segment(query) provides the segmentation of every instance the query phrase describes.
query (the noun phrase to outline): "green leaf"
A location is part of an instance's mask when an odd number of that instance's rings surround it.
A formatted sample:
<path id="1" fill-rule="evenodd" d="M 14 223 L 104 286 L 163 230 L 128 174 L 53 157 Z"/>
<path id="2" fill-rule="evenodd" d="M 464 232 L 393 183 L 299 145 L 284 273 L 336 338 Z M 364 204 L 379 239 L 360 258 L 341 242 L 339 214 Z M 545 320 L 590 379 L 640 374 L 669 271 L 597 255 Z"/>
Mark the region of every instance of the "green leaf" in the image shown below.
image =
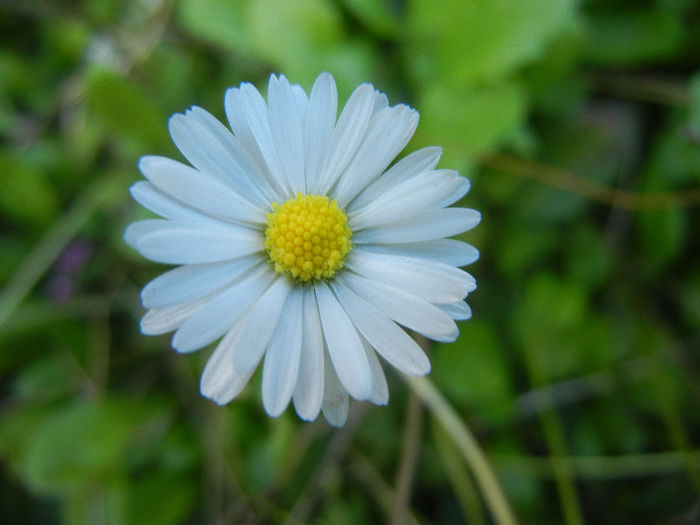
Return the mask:
<path id="1" fill-rule="evenodd" d="M 314 524 L 355 525 L 369 523 L 371 520 L 367 509 L 368 501 L 366 498 L 362 498 L 355 494 L 351 497 L 343 497 L 327 498 L 328 502 L 323 508 Z M 378 493 L 375 497 L 381 497 Z"/>
<path id="2" fill-rule="evenodd" d="M 340 45 L 343 31 L 339 14 L 333 3 L 326 0 L 258 0 L 251 5 L 249 22 L 252 36 L 261 57 L 282 70 L 296 82 L 309 84 L 324 67 L 325 55 Z"/>
<path id="3" fill-rule="evenodd" d="M 342 3 L 370 29 L 380 35 L 387 37 L 395 37 L 399 29 L 399 22 L 397 14 L 392 8 L 394 3 L 387 0 L 342 0 Z"/>
<path id="4" fill-rule="evenodd" d="M 690 131 L 684 115 L 680 115 L 668 129 L 662 130 L 654 146 L 644 182 L 644 189 L 648 191 L 673 191 L 683 187 L 693 187 L 700 182 L 700 149 L 694 136 L 693 119 L 694 103 L 691 98 L 690 119 Z M 697 102 L 700 108 L 700 99 Z"/>
<path id="5" fill-rule="evenodd" d="M 495 261 L 500 271 L 510 279 L 526 278 L 532 270 L 542 266 L 542 261 L 546 261 L 556 247 L 557 232 L 533 223 L 520 220 L 514 220 L 501 230 L 500 242 L 495 246 L 497 253 Z"/>
<path id="6" fill-rule="evenodd" d="M 454 343 L 437 345 L 433 357 L 433 377 L 444 392 L 461 405 L 467 406 L 485 420 L 492 422 L 503 422 L 510 416 L 512 393 L 510 385 L 510 379 L 504 352 L 494 331 L 489 325 L 477 320 L 472 320 L 460 326 L 460 338 Z"/>
<path id="7" fill-rule="evenodd" d="M 571 232 L 565 249 L 566 265 L 568 270 L 567 274 L 575 281 L 588 287 L 603 286 L 611 277 L 612 257 L 611 249 L 602 233 L 594 229 L 590 223 L 582 222 Z"/>
<path id="8" fill-rule="evenodd" d="M 689 277 L 681 282 L 677 283 L 676 294 L 677 300 L 681 307 L 681 312 L 688 327 L 700 326 L 700 268 L 696 267 L 692 272 Z"/>
<path id="9" fill-rule="evenodd" d="M 40 401 L 47 403 L 71 392 L 79 387 L 81 381 L 85 380 L 84 372 L 74 357 L 67 352 L 56 352 L 32 361 L 18 374 L 13 386 L 15 397 L 22 400 Z"/>
<path id="10" fill-rule="evenodd" d="M 422 62 L 427 67 L 421 76 L 436 75 L 444 81 L 463 85 L 502 78 L 524 64 L 540 57 L 552 39 L 573 25 L 576 3 L 572 0 L 523 0 L 515 2 L 507 0 L 471 0 L 467 2 L 460 0 L 413 0 L 410 4 L 408 13 L 409 41 L 409 64 L 416 64 L 411 55 L 428 60 Z"/>
<path id="11" fill-rule="evenodd" d="M 646 263 L 651 265 L 657 271 L 674 261 L 684 248 L 688 237 L 688 224 L 686 211 L 681 209 L 671 209 L 669 210 L 657 210 L 640 212 L 637 216 L 638 220 L 639 236 Z"/>
<path id="12" fill-rule="evenodd" d="M 128 137 L 138 142 L 142 148 L 152 148 L 167 147 L 169 142 L 166 125 L 168 114 L 158 108 L 156 100 L 152 98 L 138 85 L 129 79 L 114 72 L 102 69 L 95 69 L 89 76 L 87 97 L 92 116 L 97 119 L 115 135 L 120 138 Z"/>
<path id="13" fill-rule="evenodd" d="M 644 192 L 659 193 L 678 191 L 685 187 L 694 187 L 700 180 L 700 148 L 689 139 L 684 120 L 672 126 L 662 134 L 654 146 L 642 183 L 642 188 Z M 644 255 L 644 262 L 650 265 L 654 271 L 659 271 L 675 260 L 689 244 L 690 228 L 688 210 L 680 208 L 646 211 L 637 214 L 639 239 Z"/>
<path id="14" fill-rule="evenodd" d="M 635 8 L 631 10 L 616 10 L 591 17 L 586 26 L 586 38 L 582 48 L 584 57 L 594 63 L 604 65 L 631 65 L 639 63 L 659 61 L 674 55 L 681 47 L 683 36 L 683 25 L 677 16 L 664 9 Z"/>
<path id="15" fill-rule="evenodd" d="M 49 184 L 42 172 L 32 165 L 5 152 L 0 152 L 0 173 L 2 173 L 2 191 L 0 191 L 0 211 L 19 223 L 25 223 L 31 227 L 36 228 L 45 227 L 55 215 L 58 207 L 54 188 Z"/>
<path id="16" fill-rule="evenodd" d="M 441 144 L 446 150 L 466 156 L 474 156 L 489 150 L 502 142 L 522 124 L 526 107 L 525 94 L 517 85 L 507 83 L 486 87 L 477 87 L 457 90 L 440 83 L 435 83 L 428 88 L 419 101 L 422 120 L 417 132 L 420 141 L 427 144 Z"/>
<path id="17" fill-rule="evenodd" d="M 700 73 L 696 73 L 690 80 L 688 84 L 688 90 L 690 98 L 690 107 L 689 124 L 692 135 L 695 137 L 696 141 L 700 141 Z"/>
<path id="18" fill-rule="evenodd" d="M 68 494 L 92 480 L 108 478 L 123 468 L 125 454 L 134 425 L 134 406 L 105 399 L 97 402 L 83 401 L 60 408 L 38 428 L 28 442 L 22 473 L 27 485 L 41 494 Z"/>
<path id="19" fill-rule="evenodd" d="M 130 497 L 130 487 L 127 481 L 122 478 L 110 479 L 107 483 L 94 483 L 86 484 L 79 489 L 72 492 L 68 498 L 64 510 L 64 524 L 69 525 L 100 524 L 126 524 L 127 520 Z"/>
<path id="20" fill-rule="evenodd" d="M 256 53 L 255 43 L 252 37 L 248 14 L 251 6 L 254 2 L 250 0 L 238 0 L 234 1 L 224 0 L 183 0 L 177 3 L 177 17 L 184 28 L 195 36 L 229 51 L 235 51 L 239 53 Z"/>
<path id="21" fill-rule="evenodd" d="M 51 408 L 46 405 L 27 405 L 21 404 L 3 412 L 0 421 L 0 454 L 8 463 L 13 471 L 20 471 L 24 463 L 29 440 L 44 423 L 46 419 L 51 413 Z"/>
<path id="22" fill-rule="evenodd" d="M 133 485 L 133 491 L 130 522 L 135 525 L 145 523 L 152 525 L 175 525 L 184 522 L 195 501 L 196 491 L 196 485 L 189 476 L 165 471 L 167 472 L 157 472 L 137 481 Z"/>
<path id="23" fill-rule="evenodd" d="M 335 46 L 324 51 L 319 58 L 323 66 L 309 62 L 307 71 L 293 81 L 304 83 L 310 87 L 317 74 L 322 70 L 329 71 L 334 77 L 339 91 L 339 103 L 343 103 L 354 89 L 360 84 L 371 78 L 378 62 L 375 49 L 368 43 L 362 40 L 346 40 L 343 45 Z M 401 102 L 389 100 L 391 104 Z"/>
<path id="24" fill-rule="evenodd" d="M 585 317 L 587 297 L 585 291 L 578 283 L 561 279 L 547 273 L 534 274 L 525 285 L 523 294 L 517 303 L 513 315 L 514 328 L 520 344 L 529 357 L 538 384 L 555 379 L 559 379 L 581 372 L 583 364 L 589 365 L 590 357 L 582 352 L 582 338 L 592 326 L 587 326 Z"/>

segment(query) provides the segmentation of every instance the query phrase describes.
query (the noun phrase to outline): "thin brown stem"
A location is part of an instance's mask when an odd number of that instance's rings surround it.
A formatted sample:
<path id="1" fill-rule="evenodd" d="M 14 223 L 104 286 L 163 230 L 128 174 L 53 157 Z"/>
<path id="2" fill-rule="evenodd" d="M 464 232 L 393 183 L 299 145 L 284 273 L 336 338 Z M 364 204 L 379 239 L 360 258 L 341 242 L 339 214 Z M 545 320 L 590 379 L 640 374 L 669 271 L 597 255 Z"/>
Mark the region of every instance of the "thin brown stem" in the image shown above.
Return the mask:
<path id="1" fill-rule="evenodd" d="M 423 409 L 420 401 L 412 392 L 409 396 L 406 412 L 407 417 L 402 439 L 402 452 L 396 476 L 396 489 L 390 522 L 393 525 L 401 525 L 406 523 L 415 473 L 416 465 L 420 450 L 423 418 Z"/>
<path id="2" fill-rule="evenodd" d="M 365 456 L 356 450 L 352 455 L 352 462 L 349 467 L 352 475 L 360 482 L 367 487 L 368 492 L 387 515 L 391 510 L 396 497 L 395 493 L 389 484 L 385 482 L 373 463 Z M 404 516 L 404 520 L 400 525 L 418 525 L 421 523 L 415 515 L 408 508 Z"/>
<path id="3" fill-rule="evenodd" d="M 676 192 L 652 193 L 643 194 L 609 187 L 569 171 L 532 161 L 503 154 L 495 154 L 480 160 L 482 166 L 536 181 L 607 205 L 611 207 L 632 211 L 645 211 L 671 209 L 692 207 L 700 205 L 700 188 Z"/>
<path id="4" fill-rule="evenodd" d="M 347 422 L 343 428 L 333 433 L 320 462 L 285 519 L 282 525 L 291 525 L 308 522 L 313 507 L 322 491 L 322 489 L 337 468 L 342 459 L 346 456 L 352 443 L 352 439 L 357 431 L 367 409 L 366 404 L 360 404 L 351 411 Z"/>
<path id="5" fill-rule="evenodd" d="M 627 99 L 631 99 L 682 108 L 687 108 L 690 104 L 690 96 L 686 87 L 681 81 L 644 76 L 615 73 L 594 73 L 589 76 L 595 90 L 620 96 Z"/>

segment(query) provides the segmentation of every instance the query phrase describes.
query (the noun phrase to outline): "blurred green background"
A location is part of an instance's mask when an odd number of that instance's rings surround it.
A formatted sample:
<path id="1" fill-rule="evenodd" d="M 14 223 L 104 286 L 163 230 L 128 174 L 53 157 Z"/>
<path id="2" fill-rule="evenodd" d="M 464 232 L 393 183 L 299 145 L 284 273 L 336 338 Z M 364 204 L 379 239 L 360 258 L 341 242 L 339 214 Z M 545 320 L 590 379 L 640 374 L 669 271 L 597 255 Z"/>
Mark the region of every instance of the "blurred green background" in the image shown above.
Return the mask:
<path id="1" fill-rule="evenodd" d="M 463 204 L 483 211 L 483 223 L 466 237 L 483 255 L 470 269 L 480 286 L 470 299 L 475 318 L 462 324 L 459 341 L 433 347 L 431 379 L 481 442 L 521 523 L 700 523 L 700 235 L 700 3 L 692 0 L 21 0 L 0 2 L 0 420 L 0 524 L 239 524 L 490 523 L 492 519 L 456 446 L 395 373 L 389 372 L 392 399 L 384 409 L 354 402 L 347 427 L 334 431 L 322 420 L 303 424 L 290 409 L 279 419 L 269 419 L 261 408 L 258 376 L 234 403 L 222 409 L 199 396 L 198 379 L 209 352 L 180 357 L 170 349 L 169 338 L 139 335 L 139 289 L 164 268 L 143 260 L 121 241 L 125 224 L 148 215 L 128 197 L 127 186 L 141 178 L 135 165 L 142 154 L 179 157 L 166 132 L 168 116 L 196 103 L 222 118 L 224 89 L 248 80 L 264 89 L 269 72 L 281 72 L 307 89 L 322 69 L 334 73 L 343 100 L 358 83 L 370 80 L 395 103 L 406 102 L 420 110 L 421 124 L 407 151 L 436 143 L 446 149 L 440 167 L 457 168 L 474 183 Z"/>

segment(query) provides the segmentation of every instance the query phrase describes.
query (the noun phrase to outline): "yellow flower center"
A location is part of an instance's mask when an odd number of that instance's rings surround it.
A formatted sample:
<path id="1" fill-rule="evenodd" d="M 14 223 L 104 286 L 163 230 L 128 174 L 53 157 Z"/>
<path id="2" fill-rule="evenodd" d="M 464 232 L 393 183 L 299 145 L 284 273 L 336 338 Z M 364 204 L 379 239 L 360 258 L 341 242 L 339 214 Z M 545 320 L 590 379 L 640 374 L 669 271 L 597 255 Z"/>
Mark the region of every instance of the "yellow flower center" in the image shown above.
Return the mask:
<path id="1" fill-rule="evenodd" d="M 344 258 L 351 249 L 351 232 L 347 225 L 347 216 L 338 206 L 335 200 L 331 201 L 326 196 L 297 194 L 295 198 L 290 199 L 282 204 L 272 203 L 273 211 L 267 214 L 267 226 L 265 232 L 265 246 L 276 272 L 284 274 L 301 283 L 307 284 L 324 279 L 332 278 L 343 265 Z"/>

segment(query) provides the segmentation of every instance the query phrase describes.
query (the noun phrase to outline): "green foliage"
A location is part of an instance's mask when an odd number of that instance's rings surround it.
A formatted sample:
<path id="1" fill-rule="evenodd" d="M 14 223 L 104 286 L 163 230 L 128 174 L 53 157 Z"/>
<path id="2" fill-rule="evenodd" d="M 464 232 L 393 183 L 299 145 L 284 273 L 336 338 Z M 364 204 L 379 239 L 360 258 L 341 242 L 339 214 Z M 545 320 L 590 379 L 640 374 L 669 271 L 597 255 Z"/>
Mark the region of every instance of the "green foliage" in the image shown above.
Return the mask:
<path id="1" fill-rule="evenodd" d="M 255 52 L 255 45 L 248 22 L 248 11 L 254 2 L 250 1 L 229 2 L 225 0 L 185 0 L 177 4 L 179 20 L 187 30 L 208 42 L 219 46 L 227 50 L 235 50 L 240 53 L 250 53 Z"/>
<path id="2" fill-rule="evenodd" d="M 554 36 L 571 27 L 575 16 L 575 2 L 571 0 L 523 0 L 515 2 L 504 0 L 477 0 L 466 2 L 455 0 L 447 0 L 436 2 L 429 0 L 412 0 L 409 10 L 409 24 L 415 39 L 415 47 L 408 47 L 412 52 L 416 52 L 430 64 L 431 73 L 449 84 L 462 85 L 501 79 L 524 64 L 541 56 Z"/>
<path id="3" fill-rule="evenodd" d="M 178 15 L 184 27 L 194 35 L 215 45 L 226 52 L 267 63 L 304 85 L 309 85 L 321 70 L 327 70 L 336 75 L 341 92 L 349 93 L 349 89 L 366 78 L 370 73 L 374 58 L 373 53 L 362 40 L 345 39 L 343 24 L 340 14 L 334 4 L 325 0 L 265 0 L 245 1 L 232 3 L 219 0 L 183 0 L 179 5 Z"/>
<path id="4" fill-rule="evenodd" d="M 428 87 L 420 99 L 419 105 L 425 109 L 420 136 L 427 144 L 429 140 L 440 142 L 447 149 L 467 157 L 486 151 L 495 143 L 501 142 L 521 124 L 524 117 L 525 103 L 523 92 L 516 86 L 505 82 L 494 86 L 451 89 L 446 85 L 438 84 Z"/>
<path id="5" fill-rule="evenodd" d="M 135 84 L 128 79 L 113 72 L 105 70 L 97 69 L 90 74 L 87 79 L 88 103 L 92 118 L 106 127 L 113 137 L 124 137 L 133 139 L 136 143 L 146 145 L 150 147 L 163 147 L 165 140 L 162 131 L 167 115 L 159 111 L 153 99 L 148 97 L 141 87 Z"/>
<path id="6" fill-rule="evenodd" d="M 400 30 L 400 20 L 398 10 L 394 4 L 389 0 L 342 0 L 343 5 L 349 10 L 370 30 L 385 38 L 396 38 Z"/>
<path id="7" fill-rule="evenodd" d="M 504 423 L 512 417 L 513 407 L 511 401 L 513 396 L 510 375 L 504 351 L 495 332 L 488 324 L 476 320 L 463 326 L 459 342 L 452 344 L 442 344 L 436 347 L 433 364 L 433 375 L 437 383 L 441 385 L 445 394 L 458 404 L 473 407 L 476 416 L 491 424 Z"/>
<path id="8" fill-rule="evenodd" d="M 11 155 L 0 151 L 0 171 L 3 175 L 3 190 L 0 194 L 0 209 L 15 220 L 30 227 L 37 228 L 45 227 L 53 218 L 57 210 L 57 198 L 54 190 L 40 171 L 34 166 Z"/>
<path id="9" fill-rule="evenodd" d="M 689 124 L 691 132 L 696 137 L 700 135 L 700 74 L 696 74 L 689 80 L 690 111 L 689 120 Z"/>
<path id="10" fill-rule="evenodd" d="M 162 473 L 156 472 L 141 480 L 137 480 L 133 488 L 130 517 L 132 523 L 149 523 L 155 525 L 174 525 L 182 522 L 189 513 L 196 499 L 196 489 L 195 484 L 189 477 L 180 474 Z"/>
<path id="11" fill-rule="evenodd" d="M 416 523 L 493 522 L 477 479 L 452 435 L 439 425 L 435 409 L 413 412 L 409 391 L 398 373 L 388 372 L 391 400 L 386 408 L 353 402 L 350 421 L 344 430 L 299 421 L 291 412 L 272 420 L 261 410 L 259 373 L 231 406 L 219 407 L 199 395 L 198 380 L 210 349 L 197 356 L 174 355 L 167 337 L 146 337 L 139 334 L 140 288 L 163 269 L 136 256 L 122 241 L 125 224 L 148 215 L 128 198 L 128 186 L 140 178 L 136 163 L 142 154 L 182 157 L 169 140 L 167 117 L 197 104 L 223 119 L 224 89 L 248 80 L 264 91 L 271 70 L 308 89 L 320 70 L 335 74 L 342 103 L 356 85 L 369 80 L 391 99 L 417 108 L 422 119 L 407 152 L 430 144 L 444 147 L 440 167 L 457 169 L 472 180 L 472 191 L 459 204 L 481 210 L 484 223 L 462 238 L 480 248 L 482 258 L 470 268 L 480 287 L 468 297 L 475 318 L 461 323 L 458 341 L 433 345 L 431 380 L 481 444 L 521 523 L 649 523 L 690 522 L 697 504 L 700 425 L 698 414 L 700 295 L 698 220 L 700 173 L 700 10 L 693 0 L 282 0 L 200 0 L 150 1 L 86 0 L 79 2 L 1 2 L 0 19 L 0 379 L 4 399 L 0 407 L 0 523 L 52 524 L 325 523 L 349 524 L 391 522 L 397 489 L 414 468 L 408 505 Z"/>
<path id="12" fill-rule="evenodd" d="M 39 492 L 49 494 L 57 493 L 61 494 L 75 491 L 84 483 L 107 476 L 118 468 L 120 463 L 124 461 L 127 443 L 133 423 L 133 407 L 124 407 L 111 402 L 104 403 L 79 403 L 74 406 L 69 406 L 53 414 L 38 427 L 27 444 L 25 460 L 20 468 L 23 476 L 31 488 Z"/>
<path id="13" fill-rule="evenodd" d="M 595 15 L 586 26 L 585 58 L 597 64 L 608 65 L 625 65 L 662 60 L 673 56 L 681 48 L 684 32 L 680 14 L 671 12 L 662 8 L 642 8 L 635 7 L 622 10 L 608 11 Z"/>

